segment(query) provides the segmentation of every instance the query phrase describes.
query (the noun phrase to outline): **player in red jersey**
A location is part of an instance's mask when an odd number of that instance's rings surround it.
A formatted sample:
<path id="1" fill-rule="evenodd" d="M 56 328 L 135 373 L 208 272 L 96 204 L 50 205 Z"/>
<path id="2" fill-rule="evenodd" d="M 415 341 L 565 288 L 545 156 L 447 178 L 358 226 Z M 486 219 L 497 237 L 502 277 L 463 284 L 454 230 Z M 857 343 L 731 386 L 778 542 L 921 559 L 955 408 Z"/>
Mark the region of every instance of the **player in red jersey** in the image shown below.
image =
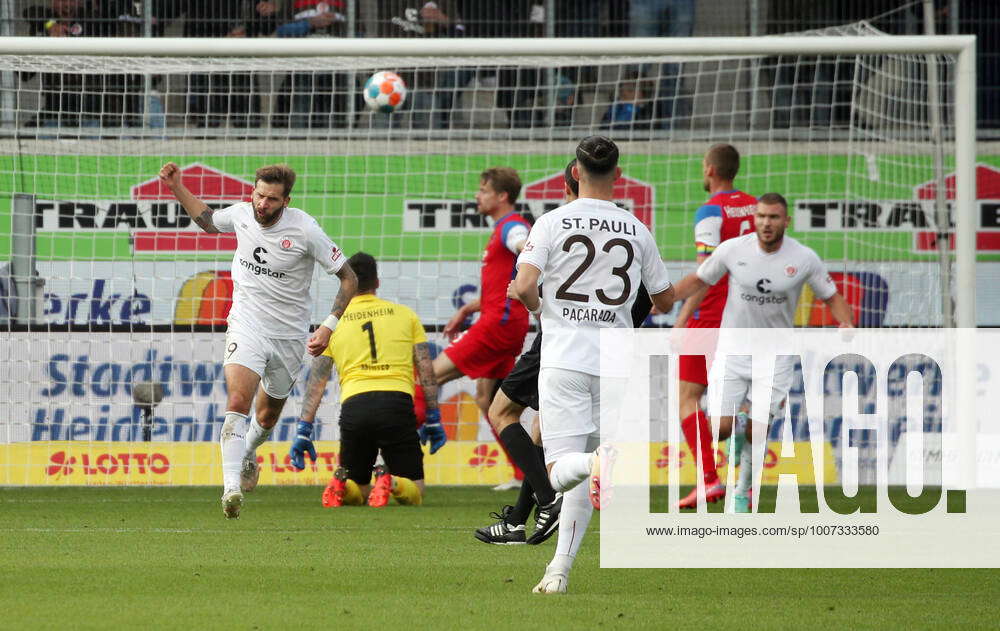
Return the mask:
<path id="1" fill-rule="evenodd" d="M 739 169 L 740 156 L 736 148 L 728 144 L 716 144 L 707 151 L 703 160 L 704 189 L 711 194 L 710 199 L 695 212 L 695 241 L 698 265 L 706 260 L 721 242 L 741 235 L 754 232 L 754 216 L 757 202 L 756 198 L 735 188 L 734 181 Z M 706 415 L 700 408 L 700 400 L 708 385 L 706 357 L 698 355 L 683 355 L 680 359 L 680 412 L 683 433 L 691 454 L 698 454 L 703 474 L 706 501 L 714 502 L 725 497 L 725 487 L 717 474 L 711 433 Z M 697 293 L 684 302 L 674 328 L 720 328 L 728 290 L 728 277 L 724 277 L 719 283 Z M 677 504 L 680 509 L 696 508 L 697 503 L 697 487 Z"/>
<path id="2" fill-rule="evenodd" d="M 487 419 L 490 404 L 500 381 L 510 373 L 517 358 L 523 350 L 524 340 L 529 327 L 529 315 L 523 304 L 507 297 L 507 286 L 514 277 L 516 260 L 528 237 L 530 225 L 514 208 L 521 189 L 521 181 L 516 171 L 508 167 L 494 167 L 482 172 L 476 199 L 479 213 L 492 219 L 494 228 L 485 250 L 481 269 L 480 298 L 472 301 L 459 309 L 444 328 L 444 333 L 453 342 L 433 360 L 435 375 L 440 385 L 465 375 L 476 380 L 476 404 Z M 458 329 L 469 316 L 478 311 L 479 319 L 463 334 Z M 511 460 L 517 481 L 523 480 L 523 474 Z M 515 488 L 518 483 L 500 486 Z"/>

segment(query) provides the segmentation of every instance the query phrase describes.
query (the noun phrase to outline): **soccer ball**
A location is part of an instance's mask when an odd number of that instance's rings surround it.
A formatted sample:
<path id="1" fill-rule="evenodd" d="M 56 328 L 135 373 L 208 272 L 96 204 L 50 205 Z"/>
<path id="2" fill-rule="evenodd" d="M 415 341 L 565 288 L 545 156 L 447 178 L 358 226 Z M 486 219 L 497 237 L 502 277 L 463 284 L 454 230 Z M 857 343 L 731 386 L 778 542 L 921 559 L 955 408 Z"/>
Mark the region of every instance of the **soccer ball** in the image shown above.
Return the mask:
<path id="1" fill-rule="evenodd" d="M 407 90 L 405 83 L 399 75 L 390 71 L 381 71 L 374 74 L 366 81 L 363 91 L 364 100 L 370 109 L 378 112 L 391 113 L 400 107 L 405 101 Z"/>

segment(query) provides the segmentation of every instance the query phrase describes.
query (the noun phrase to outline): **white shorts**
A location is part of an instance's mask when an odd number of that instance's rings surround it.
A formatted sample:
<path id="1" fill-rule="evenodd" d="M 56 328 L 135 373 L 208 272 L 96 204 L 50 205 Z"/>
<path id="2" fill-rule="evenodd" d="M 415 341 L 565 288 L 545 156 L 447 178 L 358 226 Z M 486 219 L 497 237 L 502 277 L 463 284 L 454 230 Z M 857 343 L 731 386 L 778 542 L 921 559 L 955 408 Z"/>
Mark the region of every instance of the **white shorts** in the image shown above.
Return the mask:
<path id="1" fill-rule="evenodd" d="M 547 445 L 550 439 L 569 436 L 584 436 L 598 432 L 600 428 L 600 377 L 586 373 L 558 368 L 550 368 L 542 367 L 539 373 L 538 381 L 540 424 L 543 445 Z"/>
<path id="2" fill-rule="evenodd" d="M 575 453 L 589 453 L 594 451 L 600 443 L 600 432 L 596 432 L 586 435 L 569 436 L 550 438 L 547 442 L 543 442 L 546 464 L 553 463 L 566 454 Z"/>
<path id="3" fill-rule="evenodd" d="M 770 380 L 770 365 L 765 366 L 761 361 L 752 364 L 750 356 L 719 356 L 713 363 L 709 374 L 708 395 L 709 416 L 735 416 L 744 402 L 752 400 L 752 379 Z M 769 412 L 772 417 L 778 416 L 784 406 L 794 373 L 794 362 L 787 362 L 776 363 L 769 404 Z"/>
<path id="4" fill-rule="evenodd" d="M 231 329 L 227 330 L 224 365 L 235 364 L 245 366 L 259 375 L 265 393 L 276 399 L 284 399 L 288 397 L 301 370 L 305 354 L 305 340 L 267 338 L 245 329 Z"/>

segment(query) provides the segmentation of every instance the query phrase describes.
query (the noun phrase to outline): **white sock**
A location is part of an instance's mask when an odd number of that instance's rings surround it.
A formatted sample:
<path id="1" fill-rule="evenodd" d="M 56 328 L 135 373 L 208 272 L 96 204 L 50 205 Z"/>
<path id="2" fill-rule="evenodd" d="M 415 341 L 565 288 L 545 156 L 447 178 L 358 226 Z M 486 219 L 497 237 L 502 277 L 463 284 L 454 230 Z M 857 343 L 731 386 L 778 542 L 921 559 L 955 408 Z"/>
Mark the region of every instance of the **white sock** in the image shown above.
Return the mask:
<path id="1" fill-rule="evenodd" d="M 738 481 L 736 487 L 737 493 L 745 493 L 749 491 L 751 487 L 753 478 L 752 453 L 753 445 L 748 439 L 743 445 L 740 456 L 740 469 Z"/>
<path id="2" fill-rule="evenodd" d="M 259 446 L 268 440 L 272 432 L 273 428 L 265 429 L 259 425 L 256 419 L 252 419 L 249 424 L 246 436 L 246 451 L 245 456 L 255 456 L 256 450 Z"/>
<path id="3" fill-rule="evenodd" d="M 571 453 L 560 457 L 554 464 L 550 472 L 550 481 L 555 491 L 565 493 L 578 485 L 590 475 L 593 453 Z M 566 501 L 564 498 L 564 507 Z"/>
<path id="4" fill-rule="evenodd" d="M 240 473 L 242 460 L 246 452 L 246 415 L 227 410 L 222 428 L 220 439 L 224 488 L 225 490 L 236 489 L 240 488 Z"/>
<path id="5" fill-rule="evenodd" d="M 589 496 L 589 489 L 587 485 L 579 484 L 564 494 L 561 512 L 559 529 L 555 554 L 550 566 L 568 574 L 572 566 L 590 522 L 593 512 L 593 508 Z"/>

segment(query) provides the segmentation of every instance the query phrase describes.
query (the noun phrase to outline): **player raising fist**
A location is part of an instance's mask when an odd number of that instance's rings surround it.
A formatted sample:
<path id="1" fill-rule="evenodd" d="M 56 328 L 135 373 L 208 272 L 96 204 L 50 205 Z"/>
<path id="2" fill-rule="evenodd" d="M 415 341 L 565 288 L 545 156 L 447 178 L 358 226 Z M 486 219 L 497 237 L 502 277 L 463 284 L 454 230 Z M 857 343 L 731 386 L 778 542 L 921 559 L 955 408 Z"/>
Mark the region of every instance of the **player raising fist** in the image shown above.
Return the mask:
<path id="1" fill-rule="evenodd" d="M 229 314 L 224 359 L 224 372 L 228 394 L 226 412 L 221 432 L 223 483 L 222 507 L 226 518 L 239 518 L 245 493 L 255 489 L 259 476 L 256 449 L 268 439 L 297 378 L 305 351 L 317 356 L 326 347 L 342 313 L 357 290 L 357 278 L 342 253 L 308 213 L 288 206 L 297 174 L 285 164 L 258 168 L 250 202 L 241 202 L 215 212 L 185 187 L 179 166 L 171 162 L 163 166 L 158 175 L 198 226 L 208 233 L 235 232 L 238 245 L 232 261 L 233 303 Z M 310 338 L 308 333 L 312 310 L 310 288 L 315 264 L 319 264 L 328 274 L 336 274 L 341 282 L 331 312 Z M 255 397 L 256 419 L 247 424 L 250 406 Z"/>

